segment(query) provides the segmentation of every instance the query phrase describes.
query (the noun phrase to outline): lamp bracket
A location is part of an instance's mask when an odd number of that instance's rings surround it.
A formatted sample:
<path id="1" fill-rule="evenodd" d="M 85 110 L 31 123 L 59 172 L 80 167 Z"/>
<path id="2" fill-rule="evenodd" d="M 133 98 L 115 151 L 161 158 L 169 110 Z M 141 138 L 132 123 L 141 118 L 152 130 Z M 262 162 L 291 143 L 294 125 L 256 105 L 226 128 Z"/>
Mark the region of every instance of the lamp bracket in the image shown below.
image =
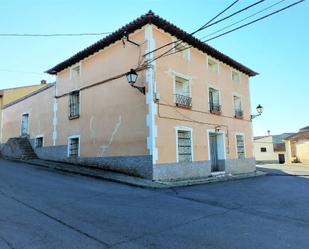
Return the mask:
<path id="1" fill-rule="evenodd" d="M 261 115 L 262 114 L 254 114 L 256 115 L 251 115 L 251 120 Z"/>
<path id="2" fill-rule="evenodd" d="M 131 86 L 134 88 L 135 88 L 145 95 L 146 92 L 146 88 L 145 87 L 141 87 L 133 85 Z"/>
<path id="3" fill-rule="evenodd" d="M 129 39 L 129 35 L 125 30 L 124 32 L 124 36 L 122 40 L 122 41 L 124 45 L 124 40 L 125 40 L 139 47 L 140 47 L 140 44 L 136 43 L 133 41 Z"/>

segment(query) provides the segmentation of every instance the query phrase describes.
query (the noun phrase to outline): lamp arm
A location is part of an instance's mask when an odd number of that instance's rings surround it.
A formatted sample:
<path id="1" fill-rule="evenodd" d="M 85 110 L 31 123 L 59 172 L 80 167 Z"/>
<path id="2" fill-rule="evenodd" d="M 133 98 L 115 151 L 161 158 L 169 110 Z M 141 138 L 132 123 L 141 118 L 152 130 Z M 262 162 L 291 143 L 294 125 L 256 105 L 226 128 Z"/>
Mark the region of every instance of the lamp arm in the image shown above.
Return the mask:
<path id="1" fill-rule="evenodd" d="M 259 116 L 261 116 L 261 113 L 253 115 L 251 115 L 251 120 Z"/>
<path id="2" fill-rule="evenodd" d="M 143 87 L 133 85 L 131 86 L 135 88 L 145 95 L 146 89 L 147 88 Z"/>

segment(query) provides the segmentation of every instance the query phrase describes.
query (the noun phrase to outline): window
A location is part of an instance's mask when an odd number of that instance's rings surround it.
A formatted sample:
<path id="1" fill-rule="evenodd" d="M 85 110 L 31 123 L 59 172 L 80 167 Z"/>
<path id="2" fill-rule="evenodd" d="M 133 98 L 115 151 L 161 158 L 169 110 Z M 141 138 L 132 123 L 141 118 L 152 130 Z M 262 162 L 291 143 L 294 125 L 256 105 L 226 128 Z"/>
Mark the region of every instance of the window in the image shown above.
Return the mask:
<path id="1" fill-rule="evenodd" d="M 192 160 L 192 148 L 191 131 L 182 130 L 178 130 L 177 132 L 178 150 L 178 162 L 191 162 Z"/>
<path id="2" fill-rule="evenodd" d="M 240 159 L 245 158 L 245 154 L 244 141 L 244 136 L 242 135 L 236 135 L 236 141 L 237 153 L 237 157 Z"/>
<path id="3" fill-rule="evenodd" d="M 73 138 L 69 138 L 68 151 L 68 157 L 72 158 L 76 158 L 79 157 L 79 137 L 71 137 Z"/>
<path id="4" fill-rule="evenodd" d="M 234 113 L 234 116 L 237 118 L 243 118 L 243 113 L 241 105 L 241 98 L 237 96 L 233 96 Z"/>
<path id="5" fill-rule="evenodd" d="M 71 93 L 70 92 L 69 99 L 69 118 L 71 119 L 78 118 L 80 115 L 80 93 L 79 91 L 75 91 Z"/>
<path id="6" fill-rule="evenodd" d="M 218 62 L 210 58 L 208 58 L 208 63 L 207 61 L 208 68 L 210 71 L 217 72 L 219 71 L 219 66 Z"/>
<path id="7" fill-rule="evenodd" d="M 187 44 L 184 43 L 174 44 L 174 42 L 172 46 L 175 46 L 175 52 L 180 53 L 178 54 L 182 54 L 183 58 L 187 60 L 191 59 L 190 58 L 190 49 L 189 49 Z M 177 45 L 177 46 L 174 45 L 178 44 Z"/>
<path id="8" fill-rule="evenodd" d="M 176 76 L 175 79 L 175 102 L 177 106 L 180 106 L 190 108 L 192 105 L 192 99 L 190 96 L 190 84 L 189 80 Z"/>
<path id="9" fill-rule="evenodd" d="M 220 98 L 220 94 L 219 90 L 213 88 L 209 88 L 209 105 L 210 111 L 211 113 L 220 114 L 221 112 Z"/>
<path id="10" fill-rule="evenodd" d="M 35 148 L 39 148 L 43 147 L 43 137 L 42 136 L 40 137 L 36 137 L 35 140 Z"/>
<path id="11" fill-rule="evenodd" d="M 240 82 L 240 73 L 235 71 L 232 71 L 232 80 L 236 82 Z"/>
<path id="12" fill-rule="evenodd" d="M 266 147 L 261 147 L 260 150 L 262 152 L 267 152 L 267 151 Z"/>
<path id="13" fill-rule="evenodd" d="M 76 65 L 71 67 L 70 70 L 70 75 L 71 79 L 80 76 L 80 64 L 78 64 Z"/>

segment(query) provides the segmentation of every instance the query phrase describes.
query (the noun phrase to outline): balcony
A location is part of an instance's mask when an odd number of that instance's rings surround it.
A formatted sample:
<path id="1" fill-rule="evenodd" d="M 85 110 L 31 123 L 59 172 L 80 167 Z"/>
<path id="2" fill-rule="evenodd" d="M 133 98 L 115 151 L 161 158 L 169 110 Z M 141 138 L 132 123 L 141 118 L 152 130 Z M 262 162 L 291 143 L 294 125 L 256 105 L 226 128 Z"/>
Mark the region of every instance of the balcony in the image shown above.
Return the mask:
<path id="1" fill-rule="evenodd" d="M 190 97 L 178 94 L 175 94 L 175 100 L 176 106 L 177 106 L 190 109 L 192 106 L 192 98 Z"/>
<path id="2" fill-rule="evenodd" d="M 235 118 L 242 119 L 243 119 L 243 111 L 241 110 L 235 110 Z"/>
<path id="3" fill-rule="evenodd" d="M 214 114 L 220 115 L 221 113 L 221 105 L 216 104 L 212 103 L 210 103 L 210 112 Z"/>

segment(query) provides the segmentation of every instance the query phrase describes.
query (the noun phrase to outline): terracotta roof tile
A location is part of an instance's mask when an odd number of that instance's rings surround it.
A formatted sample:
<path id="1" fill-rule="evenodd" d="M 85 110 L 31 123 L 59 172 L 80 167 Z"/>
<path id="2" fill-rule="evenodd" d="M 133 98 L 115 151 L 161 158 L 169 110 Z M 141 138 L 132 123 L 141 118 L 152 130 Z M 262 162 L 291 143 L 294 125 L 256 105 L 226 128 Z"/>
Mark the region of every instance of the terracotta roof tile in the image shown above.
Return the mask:
<path id="1" fill-rule="evenodd" d="M 122 39 L 125 32 L 129 34 L 141 28 L 147 24 L 153 24 L 159 28 L 165 31 L 198 49 L 217 59 L 242 72 L 250 76 L 254 76 L 258 74 L 246 66 L 245 66 L 234 60 L 228 56 L 222 53 L 205 43 L 179 28 L 178 27 L 150 11 L 131 22 L 109 35 L 100 40 L 92 45 L 77 53 L 68 59 L 62 62 L 50 69 L 45 72 L 52 74 L 56 74 L 66 68 L 73 65 L 81 60 L 118 41 Z"/>

